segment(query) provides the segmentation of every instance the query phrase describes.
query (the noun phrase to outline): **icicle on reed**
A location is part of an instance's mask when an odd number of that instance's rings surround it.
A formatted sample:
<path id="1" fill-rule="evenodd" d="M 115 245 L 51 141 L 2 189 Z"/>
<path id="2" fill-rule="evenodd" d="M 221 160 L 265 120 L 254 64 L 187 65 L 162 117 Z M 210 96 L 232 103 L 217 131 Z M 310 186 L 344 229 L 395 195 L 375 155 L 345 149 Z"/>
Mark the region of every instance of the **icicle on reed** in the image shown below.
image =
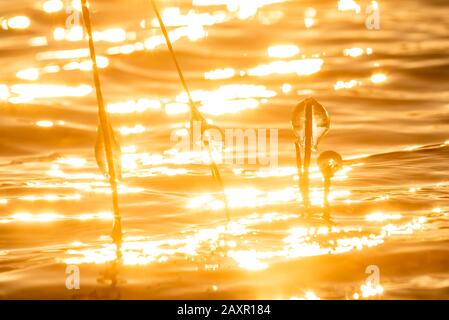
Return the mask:
<path id="1" fill-rule="evenodd" d="M 305 212 L 305 216 L 310 216 L 309 182 L 309 173 L 312 151 L 315 151 L 320 141 L 328 132 L 330 125 L 330 120 L 326 109 L 313 98 L 307 98 L 295 107 L 292 117 L 292 124 L 295 135 L 297 139 L 295 142 L 297 165 L 299 180 L 299 186 L 302 196 Z M 302 157 L 301 151 L 303 151 L 303 155 Z"/>

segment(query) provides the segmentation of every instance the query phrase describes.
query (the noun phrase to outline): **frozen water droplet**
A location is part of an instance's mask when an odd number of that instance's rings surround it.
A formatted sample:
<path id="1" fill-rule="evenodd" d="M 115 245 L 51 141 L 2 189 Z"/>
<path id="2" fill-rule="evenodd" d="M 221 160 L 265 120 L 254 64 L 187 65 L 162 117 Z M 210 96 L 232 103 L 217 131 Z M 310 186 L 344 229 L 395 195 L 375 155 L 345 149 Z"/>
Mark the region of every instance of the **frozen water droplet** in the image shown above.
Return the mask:
<path id="1" fill-rule="evenodd" d="M 325 178 L 330 178 L 334 176 L 338 171 L 340 171 L 343 165 L 343 161 L 341 155 L 334 151 L 326 151 L 322 153 L 321 153 L 318 159 L 317 160 L 318 165 L 322 173 Z"/>
<path id="2" fill-rule="evenodd" d="M 295 134 L 299 141 L 302 148 L 304 148 L 305 142 L 306 112 L 308 106 L 312 107 L 312 147 L 315 151 L 317 147 L 322 138 L 326 135 L 329 130 L 330 124 L 330 119 L 327 110 L 313 98 L 306 99 L 296 106 L 293 112 L 292 123 Z"/>

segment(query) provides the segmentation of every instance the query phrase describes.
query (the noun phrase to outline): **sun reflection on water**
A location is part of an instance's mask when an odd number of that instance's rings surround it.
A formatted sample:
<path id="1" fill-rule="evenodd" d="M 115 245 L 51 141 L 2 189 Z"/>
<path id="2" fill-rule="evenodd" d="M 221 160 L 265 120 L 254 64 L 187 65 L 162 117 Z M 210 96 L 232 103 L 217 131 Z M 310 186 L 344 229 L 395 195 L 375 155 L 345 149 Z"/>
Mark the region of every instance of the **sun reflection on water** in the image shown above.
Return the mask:
<path id="1" fill-rule="evenodd" d="M 122 249 L 123 261 L 124 265 L 144 265 L 152 263 L 163 263 L 173 259 L 182 259 L 183 256 L 193 258 L 207 257 L 215 251 L 223 252 L 218 266 L 231 266 L 250 271 L 261 271 L 267 269 L 274 261 L 295 259 L 321 255 L 342 254 L 354 251 L 358 251 L 383 244 L 388 238 L 408 232 L 413 233 L 424 228 L 425 218 L 417 218 L 402 225 L 387 225 L 380 228 L 378 233 L 363 230 L 363 228 L 342 228 L 324 225 L 296 227 L 283 231 L 287 233 L 284 238 L 269 250 L 257 247 L 257 242 L 245 240 L 241 236 L 247 236 L 257 234 L 259 227 L 285 221 L 295 222 L 297 215 L 291 214 L 269 213 L 271 214 L 253 214 L 246 218 L 239 219 L 235 222 L 213 228 L 197 228 L 192 231 L 186 231 L 173 238 L 162 240 L 151 240 L 147 237 L 135 237 L 129 236 L 125 238 Z M 115 259 L 115 245 L 105 244 L 95 248 L 72 248 L 66 252 L 66 257 L 60 259 L 67 264 L 84 264 L 89 263 L 102 264 Z M 372 288 L 361 286 L 362 296 L 365 298 L 382 293 L 380 288 Z M 204 267 L 211 266 L 209 261 Z"/>
<path id="2" fill-rule="evenodd" d="M 354 0 L 339 0 L 338 3 L 338 10 L 343 11 L 353 11 L 358 14 L 361 12 L 361 6 Z"/>
<path id="3" fill-rule="evenodd" d="M 42 8 L 45 12 L 49 13 L 53 13 L 61 11 L 64 7 L 64 4 L 62 0 L 47 0 L 42 4 Z"/>
<path id="4" fill-rule="evenodd" d="M 304 297 L 298 297 L 294 296 L 289 299 L 292 300 L 322 300 L 312 291 L 307 291 L 306 293 L 305 291 Z"/>
<path id="5" fill-rule="evenodd" d="M 60 213 L 40 213 L 18 212 L 0 219 L 0 224 L 23 223 L 47 223 L 60 221 L 75 220 L 82 221 L 99 220 L 103 220 L 112 221 L 113 217 L 112 213 L 108 212 L 88 213 L 70 216 L 64 215 Z"/>
<path id="6" fill-rule="evenodd" d="M 236 14 L 239 19 L 244 20 L 254 16 L 259 12 L 257 11 L 267 5 L 285 2 L 287 0 L 260 0 L 256 1 L 238 0 L 193 0 L 192 4 L 195 6 L 226 6 L 228 11 L 232 13 Z"/>
<path id="7" fill-rule="evenodd" d="M 376 73 L 372 75 L 370 79 L 371 79 L 371 82 L 375 84 L 379 84 L 384 82 L 387 81 L 388 78 L 386 74 L 380 73 Z"/>
<path id="8" fill-rule="evenodd" d="M 89 95 L 92 91 L 92 87 L 89 85 L 85 85 L 71 86 L 55 84 L 17 84 L 10 86 L 9 91 L 9 102 L 14 103 L 28 103 L 32 102 L 36 100 L 66 97 L 81 97 Z"/>
<path id="9" fill-rule="evenodd" d="M 320 71 L 324 63 L 323 59 L 317 58 L 312 58 L 310 59 L 305 59 L 286 61 L 275 61 L 268 64 L 263 64 L 248 70 L 248 75 L 253 76 L 263 77 L 272 75 L 276 75 L 295 74 L 299 76 L 303 76 L 310 75 L 314 74 Z"/>
<path id="10" fill-rule="evenodd" d="M 0 18 L 0 24 L 4 30 L 13 29 L 18 30 L 22 30 L 30 28 L 31 22 L 30 18 L 26 16 L 20 15 L 21 16 L 16 16 L 5 19 L 4 18 Z"/>
<path id="11" fill-rule="evenodd" d="M 300 48 L 295 45 L 279 45 L 275 46 L 272 46 L 268 48 L 268 53 L 269 57 L 276 58 L 290 58 L 300 53 Z"/>

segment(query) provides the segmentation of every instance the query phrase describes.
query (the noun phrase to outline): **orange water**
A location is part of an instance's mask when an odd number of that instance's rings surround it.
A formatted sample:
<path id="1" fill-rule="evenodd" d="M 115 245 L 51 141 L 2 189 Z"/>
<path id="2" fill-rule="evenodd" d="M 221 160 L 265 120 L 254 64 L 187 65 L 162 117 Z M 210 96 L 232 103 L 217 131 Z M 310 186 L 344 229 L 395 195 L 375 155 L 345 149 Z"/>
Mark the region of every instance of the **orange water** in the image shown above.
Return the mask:
<path id="1" fill-rule="evenodd" d="M 345 0 L 347 12 L 334 1 L 227 1 L 216 1 L 216 5 L 202 6 L 203 1 L 159 1 L 167 24 L 187 81 L 204 115 L 222 128 L 273 128 L 279 130 L 278 167 L 231 164 L 221 165 L 233 222 L 226 225 L 222 199 L 201 155 L 176 152 L 170 134 L 183 135 L 189 118 L 182 89 L 148 1 L 91 1 L 97 50 L 104 95 L 123 150 L 124 180 L 120 185 L 120 199 L 124 230 L 123 261 L 114 265 L 115 252 L 109 237 L 112 221 L 107 181 L 100 174 L 93 155 L 97 117 L 86 42 L 76 27 L 69 32 L 64 23 L 69 16 L 76 20 L 76 11 L 65 12 L 69 2 L 22 1 L 0 2 L 2 72 L 0 82 L 0 298 L 231 298 L 254 299 L 327 298 L 344 299 L 447 298 L 448 185 L 446 174 L 449 147 L 447 143 L 448 74 L 447 5 L 444 1 L 380 1 L 380 31 L 365 28 L 366 8 L 371 1 L 356 1 L 360 8 Z M 292 108 L 307 96 L 315 96 L 331 114 L 331 129 L 317 151 L 336 150 L 346 159 L 344 168 L 334 179 L 331 196 L 334 225 L 328 225 L 318 218 L 302 220 L 295 165 L 294 136 L 290 124 Z M 313 160 L 311 178 L 311 201 L 316 206 L 322 205 L 322 181 Z M 66 289 L 66 266 L 79 266 L 81 290 Z M 375 287 L 366 287 L 373 266 L 378 268 L 380 280 Z"/>

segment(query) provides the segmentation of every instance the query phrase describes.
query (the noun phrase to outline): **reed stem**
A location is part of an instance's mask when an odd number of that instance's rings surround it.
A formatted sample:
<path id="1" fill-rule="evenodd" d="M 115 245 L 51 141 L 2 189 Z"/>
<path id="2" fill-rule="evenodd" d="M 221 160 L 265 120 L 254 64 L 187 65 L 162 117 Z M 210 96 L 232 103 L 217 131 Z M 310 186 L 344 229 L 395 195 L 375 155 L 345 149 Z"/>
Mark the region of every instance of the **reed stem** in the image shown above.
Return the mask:
<path id="1" fill-rule="evenodd" d="M 309 170 L 310 166 L 312 149 L 313 129 L 313 105 L 309 102 L 307 102 L 305 113 L 305 141 L 304 160 L 302 176 L 301 182 L 303 198 L 304 205 L 307 211 L 310 205 L 309 194 Z"/>
<path id="2" fill-rule="evenodd" d="M 196 107 L 185 79 L 181 68 L 177 58 L 175 52 L 165 25 L 161 16 L 155 0 L 151 0 L 152 5 L 154 10 L 162 32 L 167 44 L 169 50 L 177 71 L 179 77 L 185 92 L 186 92 L 189 102 L 191 113 L 192 118 L 190 122 L 190 147 L 192 151 L 194 142 L 193 139 L 193 125 L 194 121 L 200 121 L 203 128 L 203 125 L 207 127 L 207 123 L 206 120 Z M 202 139 L 204 145 L 207 149 L 209 154 L 210 160 L 210 167 L 212 175 L 217 182 L 222 192 L 226 215 L 228 222 L 230 221 L 230 215 L 228 203 L 224 188 L 223 180 L 222 179 L 217 165 L 212 156 L 212 152 L 210 144 L 204 139 Z"/>
<path id="3" fill-rule="evenodd" d="M 100 123 L 100 128 L 104 142 L 106 156 L 108 167 L 109 181 L 112 192 L 112 201 L 114 213 L 114 222 L 112 234 L 112 239 L 118 248 L 117 252 L 120 253 L 120 249 L 122 242 L 122 236 L 121 217 L 119 207 L 119 203 L 117 185 L 117 174 L 115 171 L 114 158 L 113 154 L 111 133 L 108 128 L 110 123 L 105 109 L 97 63 L 92 32 L 92 27 L 89 10 L 87 6 L 87 0 L 81 0 L 82 6 L 82 12 L 85 26 L 88 34 L 90 55 L 92 63 L 92 70 L 96 93 L 98 108 L 98 115 Z"/>

